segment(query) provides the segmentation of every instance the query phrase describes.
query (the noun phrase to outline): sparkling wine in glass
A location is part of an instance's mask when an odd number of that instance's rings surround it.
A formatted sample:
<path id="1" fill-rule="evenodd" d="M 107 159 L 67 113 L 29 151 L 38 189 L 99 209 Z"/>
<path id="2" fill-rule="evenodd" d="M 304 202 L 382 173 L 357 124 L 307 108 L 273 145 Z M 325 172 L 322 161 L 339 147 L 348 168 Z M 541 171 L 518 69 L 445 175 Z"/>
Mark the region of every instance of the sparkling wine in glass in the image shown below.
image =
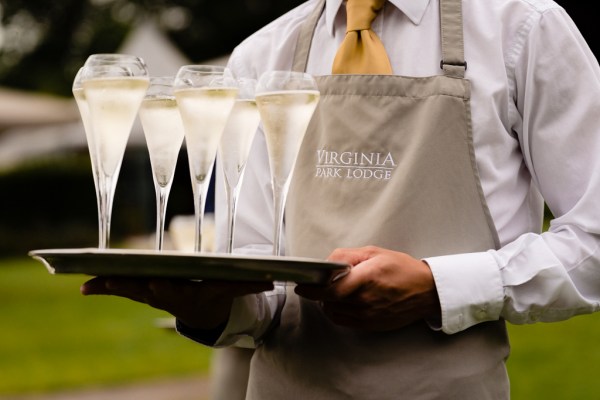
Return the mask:
<path id="1" fill-rule="evenodd" d="M 109 248 L 112 205 L 121 164 L 128 139 L 140 105 L 148 86 L 148 72 L 144 62 L 139 58 L 134 62 L 132 56 L 128 56 L 125 62 L 116 55 L 111 55 L 111 59 L 90 58 L 80 70 L 81 91 L 75 94 L 85 126 L 87 121 L 86 134 L 95 177 L 99 210 L 99 248 Z M 82 109 L 87 111 L 87 117 L 83 117 Z"/>
<path id="2" fill-rule="evenodd" d="M 239 91 L 236 101 L 228 120 L 219 145 L 219 157 L 223 172 L 227 205 L 227 253 L 232 253 L 233 247 L 236 209 L 238 197 L 249 152 L 257 129 L 260 122 L 260 115 L 255 100 L 256 80 L 245 78 L 238 79 Z"/>
<path id="3" fill-rule="evenodd" d="M 176 76 L 174 91 L 184 125 L 185 137 L 194 197 L 194 207 L 196 220 L 195 235 L 195 252 L 201 252 L 202 226 L 207 194 L 219 143 L 229 116 L 235 103 L 238 91 L 238 86 L 229 69 L 221 66 L 199 65 L 187 65 L 180 68 Z"/>
<path id="4" fill-rule="evenodd" d="M 258 81 L 256 93 L 256 100 L 263 125 L 270 165 L 275 215 L 273 251 L 273 255 L 283 255 L 281 251 L 281 235 L 283 224 L 284 208 L 291 177 L 300 147 L 308 126 L 319 100 L 320 95 L 314 78 L 310 75 L 305 73 L 289 71 L 268 71 L 263 74 Z"/>
<path id="5" fill-rule="evenodd" d="M 163 250 L 165 222 L 167 204 L 179 153 L 184 137 L 184 130 L 181 117 L 173 91 L 174 77 L 151 77 L 148 89 L 139 110 L 139 116 L 142 125 L 148 148 L 156 194 L 156 250 Z"/>
<path id="6" fill-rule="evenodd" d="M 81 80 L 82 68 L 80 68 L 75 77 L 72 88 L 72 92 L 79 110 L 83 125 L 89 152 L 94 183 L 95 190 L 97 194 L 98 229 L 99 247 L 103 248 L 103 238 L 105 238 L 104 229 L 101 218 L 100 217 L 102 213 L 99 193 L 100 193 L 99 183 L 100 179 L 97 159 L 92 130 L 90 124 L 90 117 L 89 108 L 85 96 Z"/>

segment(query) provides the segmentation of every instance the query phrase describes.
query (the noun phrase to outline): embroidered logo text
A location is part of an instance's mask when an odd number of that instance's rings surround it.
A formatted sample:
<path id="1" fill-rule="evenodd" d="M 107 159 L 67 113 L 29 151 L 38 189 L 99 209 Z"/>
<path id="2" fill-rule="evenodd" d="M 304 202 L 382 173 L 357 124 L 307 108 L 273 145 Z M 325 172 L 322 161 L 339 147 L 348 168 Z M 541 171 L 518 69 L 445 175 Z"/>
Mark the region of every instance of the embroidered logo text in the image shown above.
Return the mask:
<path id="1" fill-rule="evenodd" d="M 371 153 L 344 151 L 346 152 L 340 152 L 321 149 L 317 151 L 317 161 L 315 178 L 336 179 L 390 180 L 397 163 L 390 152 L 369 152 Z"/>

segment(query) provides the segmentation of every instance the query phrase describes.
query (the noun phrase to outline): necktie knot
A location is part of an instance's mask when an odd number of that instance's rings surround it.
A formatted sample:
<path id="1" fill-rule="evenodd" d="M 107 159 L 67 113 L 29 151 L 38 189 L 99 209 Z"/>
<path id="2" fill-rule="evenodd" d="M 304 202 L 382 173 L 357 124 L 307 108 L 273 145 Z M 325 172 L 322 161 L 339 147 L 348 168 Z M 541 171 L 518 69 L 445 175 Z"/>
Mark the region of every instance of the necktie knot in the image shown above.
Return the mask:
<path id="1" fill-rule="evenodd" d="M 386 0 L 347 0 L 346 6 L 347 22 L 347 29 L 345 37 L 336 55 L 332 68 L 332 73 L 337 74 L 392 74 L 392 69 L 386 52 L 382 42 L 371 28 L 371 24 L 376 17 L 378 12 L 382 9 Z"/>
<path id="2" fill-rule="evenodd" d="M 385 0 L 348 0 L 346 5 L 347 15 L 347 32 L 354 31 L 367 30 L 371 28 L 371 24 L 385 3 Z"/>

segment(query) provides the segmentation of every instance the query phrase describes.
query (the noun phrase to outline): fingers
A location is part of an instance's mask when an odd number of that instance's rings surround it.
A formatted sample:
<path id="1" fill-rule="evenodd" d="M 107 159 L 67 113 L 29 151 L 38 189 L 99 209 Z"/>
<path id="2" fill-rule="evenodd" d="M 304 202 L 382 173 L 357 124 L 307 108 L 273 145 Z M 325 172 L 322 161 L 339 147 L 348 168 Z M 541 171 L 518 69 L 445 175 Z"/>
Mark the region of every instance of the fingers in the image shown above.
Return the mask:
<path id="1" fill-rule="evenodd" d="M 81 286 L 80 290 L 83 295 L 112 295 L 127 298 L 136 301 L 149 304 L 154 296 L 153 291 L 150 286 L 148 280 L 144 279 L 121 278 L 97 277 L 86 282 Z"/>
<path id="2" fill-rule="evenodd" d="M 299 285 L 295 288 L 297 294 L 306 298 L 317 301 L 322 305 L 323 313 L 336 324 L 356 328 L 380 331 L 398 329 L 416 321 L 439 315 L 439 301 L 431 272 L 423 262 L 404 253 L 372 247 L 364 247 L 356 249 L 338 249 L 331 254 L 330 260 L 341 261 L 353 265 L 348 275 L 328 285 L 319 286 Z"/>
<path id="3" fill-rule="evenodd" d="M 345 249 L 340 249 L 331 254 L 335 257 L 342 257 L 345 262 L 349 263 L 351 258 L 353 266 L 346 275 L 328 285 L 304 285 L 300 284 L 296 286 L 295 292 L 299 295 L 312 300 L 329 301 L 346 301 L 352 297 L 371 279 L 369 275 L 374 273 L 374 269 L 372 268 L 376 261 L 374 258 L 368 258 L 374 253 L 371 251 L 366 251 L 362 249 L 351 249 L 348 251 Z M 359 260 L 363 261 L 357 262 Z"/>
<path id="4" fill-rule="evenodd" d="M 105 277 L 96 277 L 86 282 L 81 286 L 80 290 L 83 295 L 118 295 L 121 293 L 133 293 L 141 291 L 141 289 L 147 285 L 147 281 L 143 279 L 115 278 Z"/>
<path id="5" fill-rule="evenodd" d="M 295 293 L 310 300 L 321 301 L 331 301 L 353 303 L 355 302 L 357 293 L 361 290 L 361 286 L 363 282 L 357 279 L 348 280 L 353 273 L 352 271 L 345 277 L 329 285 L 321 285 L 299 284 L 294 288 Z"/>
<path id="6" fill-rule="evenodd" d="M 105 284 L 105 278 L 93 278 L 83 284 L 80 288 L 80 292 L 84 295 L 91 295 L 108 294 Z"/>
<path id="7" fill-rule="evenodd" d="M 367 259 L 372 257 L 377 248 L 373 246 L 365 246 L 367 247 L 355 248 L 340 248 L 336 249 L 331 253 L 327 259 L 329 261 L 346 263 L 353 266 L 362 262 Z"/>
<path id="8" fill-rule="evenodd" d="M 329 297 L 330 286 L 314 285 L 305 285 L 299 284 L 294 288 L 294 292 L 300 296 L 304 297 L 308 299 L 318 301 L 322 301 Z"/>
<path id="9" fill-rule="evenodd" d="M 208 298 L 220 296 L 229 297 L 236 297 L 252 293 L 257 293 L 274 289 L 271 282 L 242 282 L 220 281 L 197 281 L 169 279 L 151 279 L 116 277 L 96 277 L 86 282 L 81 286 L 80 290 L 83 295 L 112 295 L 124 297 L 139 301 L 152 297 L 167 298 L 187 297 L 202 292 L 203 296 Z"/>

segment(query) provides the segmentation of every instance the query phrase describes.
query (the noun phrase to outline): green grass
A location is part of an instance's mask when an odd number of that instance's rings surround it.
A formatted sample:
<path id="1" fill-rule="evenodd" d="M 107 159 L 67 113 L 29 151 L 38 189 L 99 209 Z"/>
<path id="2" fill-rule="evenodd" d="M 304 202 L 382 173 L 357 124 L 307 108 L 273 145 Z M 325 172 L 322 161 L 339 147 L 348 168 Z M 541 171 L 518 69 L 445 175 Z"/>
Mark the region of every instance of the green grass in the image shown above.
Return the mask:
<path id="1" fill-rule="evenodd" d="M 600 398 L 600 384 L 596 376 L 596 369 L 600 363 L 600 346 L 597 339 L 600 328 L 600 314 L 578 316 L 566 321 L 551 323 L 540 323 L 529 325 L 508 325 L 512 352 L 507 364 L 511 382 L 512 400 L 591 400 Z M 549 222 L 553 217 L 550 211 L 546 206 L 543 231 L 548 230 Z"/>
<path id="2" fill-rule="evenodd" d="M 210 361 L 211 350 L 185 339 L 171 330 L 157 328 L 154 324 L 158 318 L 169 317 L 166 313 L 121 298 L 102 296 L 83 297 L 79 292 L 79 287 L 88 277 L 77 275 L 50 275 L 41 263 L 32 259 L 19 259 L 1 260 L 0 266 L 0 395 L 33 392 L 46 392 L 90 386 L 112 385 L 134 381 L 148 380 L 157 377 L 207 375 Z"/>
<path id="3" fill-rule="evenodd" d="M 600 329 L 600 314 L 578 316 L 563 322 L 534 324 L 521 326 L 509 325 L 509 333 L 511 338 L 512 354 L 507 364 L 511 380 L 512 396 L 513 400 L 549 400 L 588 400 L 600 398 L 600 383 L 597 378 L 597 369 L 600 364 L 600 345 L 597 340 Z"/>
<path id="4" fill-rule="evenodd" d="M 83 297 L 79 292 L 79 286 L 88 278 L 76 275 L 49 275 L 41 263 L 31 259 L 21 258 L 0 261 L 0 399 L 3 395 L 33 392 L 47 392 L 91 386 L 108 386 L 172 376 L 208 375 L 211 350 L 181 337 L 171 331 L 157 328 L 153 325 L 157 318 L 167 317 L 167 314 L 124 299 L 101 296 Z M 600 362 L 600 346 L 597 339 L 600 331 L 600 314 L 577 317 L 565 322 L 522 326 L 509 325 L 512 353 L 508 363 L 513 400 L 586 400 L 600 398 L 600 385 L 597 381 L 595 371 Z"/>

